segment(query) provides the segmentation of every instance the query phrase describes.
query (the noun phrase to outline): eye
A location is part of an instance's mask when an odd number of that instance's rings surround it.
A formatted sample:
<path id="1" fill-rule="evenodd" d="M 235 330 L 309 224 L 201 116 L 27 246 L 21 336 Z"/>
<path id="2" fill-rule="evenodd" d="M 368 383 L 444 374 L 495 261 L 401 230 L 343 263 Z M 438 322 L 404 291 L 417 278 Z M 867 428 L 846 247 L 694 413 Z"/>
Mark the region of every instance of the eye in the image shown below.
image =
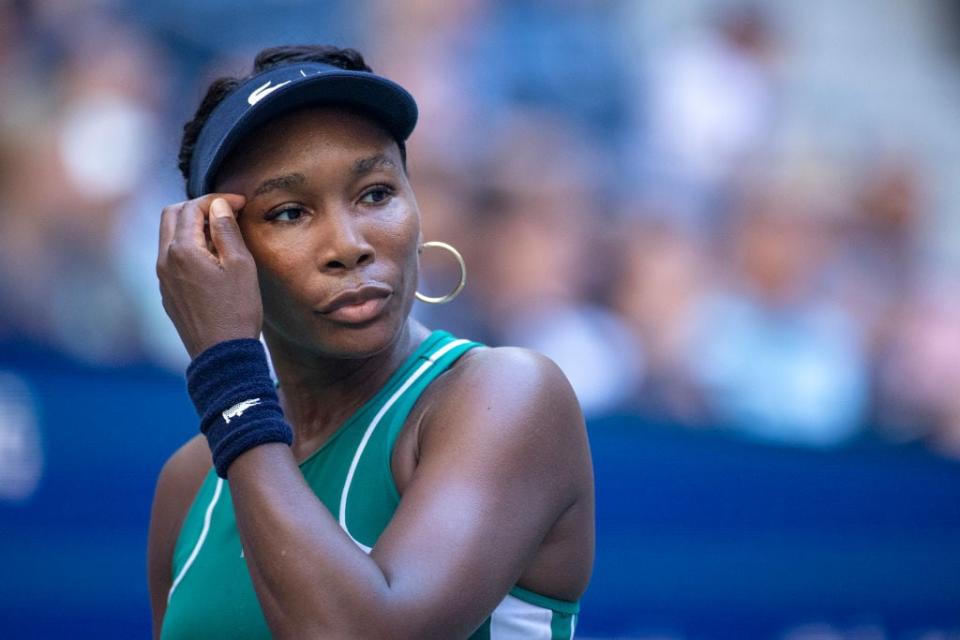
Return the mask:
<path id="1" fill-rule="evenodd" d="M 361 202 L 368 204 L 380 204 L 385 202 L 394 195 L 394 189 L 386 185 L 376 185 L 365 192 L 361 198 Z"/>
<path id="2" fill-rule="evenodd" d="M 264 216 L 266 220 L 270 221 L 287 222 L 292 222 L 300 219 L 304 212 L 304 208 L 297 206 L 285 206 L 269 212 Z"/>

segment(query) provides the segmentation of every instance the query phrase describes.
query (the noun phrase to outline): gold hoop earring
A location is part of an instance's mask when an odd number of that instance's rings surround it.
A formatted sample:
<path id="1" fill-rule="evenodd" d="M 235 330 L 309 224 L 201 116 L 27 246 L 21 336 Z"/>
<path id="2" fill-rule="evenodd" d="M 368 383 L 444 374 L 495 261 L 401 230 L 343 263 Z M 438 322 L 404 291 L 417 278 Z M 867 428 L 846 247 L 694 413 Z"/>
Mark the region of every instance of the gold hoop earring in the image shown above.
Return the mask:
<path id="1" fill-rule="evenodd" d="M 434 247 L 443 249 L 451 253 L 458 263 L 460 270 L 460 275 L 458 284 L 452 292 L 444 296 L 437 297 L 427 296 L 418 292 L 414 292 L 417 299 L 430 304 L 443 304 L 451 301 L 458 296 L 463 289 L 466 283 L 466 266 L 463 258 L 459 251 L 449 244 L 438 241 L 430 241 L 422 244 L 418 250 L 418 254 L 425 248 L 429 248 Z"/>

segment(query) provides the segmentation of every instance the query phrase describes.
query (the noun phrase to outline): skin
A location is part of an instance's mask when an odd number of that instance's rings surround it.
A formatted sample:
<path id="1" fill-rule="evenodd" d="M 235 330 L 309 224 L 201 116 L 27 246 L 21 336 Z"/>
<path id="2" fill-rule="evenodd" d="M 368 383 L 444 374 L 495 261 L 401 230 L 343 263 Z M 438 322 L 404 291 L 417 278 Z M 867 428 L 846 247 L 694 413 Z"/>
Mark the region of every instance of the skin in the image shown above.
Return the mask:
<path id="1" fill-rule="evenodd" d="M 375 638 L 466 637 L 482 622 L 515 584 L 562 600 L 577 600 L 585 590 L 592 568 L 594 550 L 592 469 L 582 414 L 569 384 L 556 366 L 542 355 L 516 348 L 474 349 L 427 388 L 408 418 L 392 456 L 392 472 L 402 496 L 397 512 L 369 556 L 354 544 L 306 484 L 297 466 L 379 389 L 393 371 L 430 332 L 408 317 L 416 287 L 420 215 L 395 142 L 373 122 L 340 109 L 306 109 L 279 119 L 255 134 L 221 171 L 217 193 L 164 209 L 157 269 L 166 308 L 192 358 L 220 340 L 264 335 L 280 382 L 281 404 L 294 433 L 294 445 L 266 444 L 247 451 L 230 466 L 228 476 L 245 557 L 260 604 L 274 637 Z M 171 581 L 172 552 L 185 515 L 212 463 L 205 439 L 198 435 L 176 452 L 164 466 L 157 485 L 149 534 L 148 568 L 155 637 L 159 636 Z M 362 325 L 345 325 L 315 311 L 337 293 L 372 281 L 392 290 L 381 315 Z"/>

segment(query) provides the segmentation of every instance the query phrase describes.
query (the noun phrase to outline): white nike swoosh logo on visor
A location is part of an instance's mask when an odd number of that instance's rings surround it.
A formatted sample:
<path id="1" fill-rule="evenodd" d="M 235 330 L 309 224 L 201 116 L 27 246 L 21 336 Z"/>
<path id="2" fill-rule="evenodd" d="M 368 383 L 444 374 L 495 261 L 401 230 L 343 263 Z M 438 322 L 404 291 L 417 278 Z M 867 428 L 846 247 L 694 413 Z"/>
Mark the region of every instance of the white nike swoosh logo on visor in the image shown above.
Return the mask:
<path id="1" fill-rule="evenodd" d="M 290 79 L 277 85 L 271 86 L 272 81 L 268 81 L 264 84 L 253 91 L 249 94 L 247 101 L 251 106 L 254 105 L 271 93 L 276 90 L 291 82 Z"/>

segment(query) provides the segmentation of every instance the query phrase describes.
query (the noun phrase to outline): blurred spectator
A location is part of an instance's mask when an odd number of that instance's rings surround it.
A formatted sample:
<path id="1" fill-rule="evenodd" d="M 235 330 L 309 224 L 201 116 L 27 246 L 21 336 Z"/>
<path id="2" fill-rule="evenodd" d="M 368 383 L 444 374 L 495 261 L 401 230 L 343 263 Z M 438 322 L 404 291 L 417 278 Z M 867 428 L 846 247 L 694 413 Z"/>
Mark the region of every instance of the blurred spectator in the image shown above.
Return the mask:
<path id="1" fill-rule="evenodd" d="M 641 387 L 629 401 L 633 409 L 688 425 L 703 424 L 707 418 L 702 396 L 693 376 L 691 351 L 704 295 L 711 290 L 713 274 L 700 241 L 681 228 L 664 223 L 626 222 L 619 235 L 622 257 L 612 297 L 614 307 L 628 323 L 643 346 L 646 357 L 647 370 Z"/>
<path id="2" fill-rule="evenodd" d="M 817 285 L 826 250 L 823 222 L 806 204 L 803 194 L 775 188 L 763 188 L 748 194 L 733 219 L 728 248 L 731 261 L 728 280 L 704 306 L 693 353 L 695 373 L 719 422 L 762 438 L 800 444 L 827 445 L 845 440 L 862 427 L 868 392 L 868 376 L 861 332 L 842 309 L 824 298 Z"/>
<path id="3" fill-rule="evenodd" d="M 736 171 L 755 154 L 769 146 L 776 122 L 778 95 L 774 64 L 779 45 L 776 32 L 766 11 L 757 6 L 742 5 L 716 12 L 707 30 L 693 30 L 686 37 L 655 51 L 650 60 L 643 94 L 638 102 L 639 119 L 646 124 L 642 129 L 645 138 L 638 148 L 646 188 L 676 213 L 697 218 L 709 217 L 715 200 L 724 196 Z"/>
<path id="4" fill-rule="evenodd" d="M 889 438 L 901 441 L 926 439 L 942 452 L 960 458 L 960 328 L 960 289 L 954 284 L 947 284 L 921 292 L 903 304 L 889 340 L 882 349 L 879 360 L 877 392 L 879 397 L 875 422 Z"/>
<path id="5" fill-rule="evenodd" d="M 132 25 L 119 22 L 107 14 L 81 12 L 76 6 L 41 6 L 42 32 L 57 53 L 52 73 L 57 81 L 46 86 L 44 93 L 15 92 L 14 97 L 31 102 L 12 112 L 16 119 L 4 121 L 7 158 L 0 197 L 0 292 L 8 331 L 31 339 L 58 344 L 61 349 L 96 363 L 142 357 L 138 313 L 113 261 L 125 204 L 148 182 L 145 174 L 159 137 L 158 112 L 163 106 L 163 64 L 149 40 Z M 28 69 L 39 60 L 23 60 Z M 78 30 L 72 17 L 82 17 Z"/>

